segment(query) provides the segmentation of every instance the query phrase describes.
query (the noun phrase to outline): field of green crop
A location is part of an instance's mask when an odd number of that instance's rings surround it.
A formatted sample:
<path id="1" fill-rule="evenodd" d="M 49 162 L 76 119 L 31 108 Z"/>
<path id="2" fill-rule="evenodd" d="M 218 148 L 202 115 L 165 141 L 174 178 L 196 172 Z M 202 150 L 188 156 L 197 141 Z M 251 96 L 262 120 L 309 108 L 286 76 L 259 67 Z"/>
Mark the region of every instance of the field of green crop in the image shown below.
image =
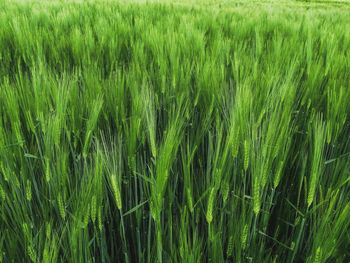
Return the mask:
<path id="1" fill-rule="evenodd" d="M 67 262 L 71 263 L 90 262 L 164 262 L 331 263 L 350 262 L 350 2 L 255 1 L 158 1 L 22 1 L 0 0 L 0 262 Z"/>

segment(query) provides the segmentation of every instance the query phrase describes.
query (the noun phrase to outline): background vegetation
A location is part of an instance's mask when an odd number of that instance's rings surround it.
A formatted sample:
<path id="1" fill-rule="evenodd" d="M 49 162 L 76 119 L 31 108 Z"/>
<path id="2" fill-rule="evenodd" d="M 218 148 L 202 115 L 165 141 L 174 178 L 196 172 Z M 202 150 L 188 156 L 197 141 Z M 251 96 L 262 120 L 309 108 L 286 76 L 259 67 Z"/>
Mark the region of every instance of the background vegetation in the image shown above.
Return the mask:
<path id="1" fill-rule="evenodd" d="M 308 9 L 294 2 L 289 5 L 236 3 L 211 6 L 191 4 L 97 2 L 22 2 L 0 1 L 0 261 L 5 262 L 296 262 L 350 262 L 350 256 L 350 161 L 350 26 L 350 17 L 346 3 L 341 7 L 316 5 Z"/>

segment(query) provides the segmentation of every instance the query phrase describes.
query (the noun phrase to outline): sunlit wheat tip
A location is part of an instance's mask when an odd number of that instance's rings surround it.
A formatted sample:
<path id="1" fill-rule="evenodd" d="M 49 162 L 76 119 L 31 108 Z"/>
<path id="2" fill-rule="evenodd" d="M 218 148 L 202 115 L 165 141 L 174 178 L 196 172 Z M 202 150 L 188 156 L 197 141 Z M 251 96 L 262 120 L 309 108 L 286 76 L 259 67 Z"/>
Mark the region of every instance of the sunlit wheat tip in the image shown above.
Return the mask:
<path id="1" fill-rule="evenodd" d="M 85 212 L 83 219 L 83 228 L 87 227 L 88 223 L 89 223 L 90 213 L 90 204 L 88 204 L 86 209 Z"/>
<path id="2" fill-rule="evenodd" d="M 210 224 L 212 222 L 213 218 L 213 208 L 216 192 L 214 186 L 211 190 L 208 201 L 206 217 L 207 222 Z"/>
<path id="3" fill-rule="evenodd" d="M 245 224 L 241 235 L 241 246 L 243 250 L 246 248 L 246 245 L 248 233 L 248 224 Z"/>
<path id="4" fill-rule="evenodd" d="M 102 207 L 99 207 L 97 215 L 98 219 L 98 227 L 101 232 L 103 227 L 102 218 Z"/>
<path id="5" fill-rule="evenodd" d="M 190 188 L 187 188 L 187 192 L 188 204 L 190 212 L 193 213 L 193 208 L 194 210 L 193 206 L 193 202 L 192 193 Z"/>
<path id="6" fill-rule="evenodd" d="M 28 201 L 31 201 L 32 197 L 32 193 L 31 184 L 30 180 L 27 180 L 26 191 L 26 197 Z"/>
<path id="7" fill-rule="evenodd" d="M 96 217 L 96 197 L 97 196 L 93 195 L 91 201 L 91 219 L 93 223 L 95 223 Z"/>
<path id="8" fill-rule="evenodd" d="M 30 245 L 27 247 L 29 258 L 30 258 L 32 262 L 36 262 L 37 258 L 36 252 L 35 251 L 32 245 Z"/>
<path id="9" fill-rule="evenodd" d="M 321 248 L 319 246 L 316 251 L 313 263 L 319 263 L 321 262 L 322 252 Z"/>
<path id="10" fill-rule="evenodd" d="M 118 209 L 121 210 L 122 208 L 122 202 L 121 195 L 118 182 L 117 181 L 116 175 L 114 173 L 111 177 L 111 179 L 112 189 L 114 194 Z"/>
<path id="11" fill-rule="evenodd" d="M 249 165 L 250 151 L 250 145 L 248 141 L 249 140 L 244 140 L 244 171 L 247 171 Z"/>
<path id="12" fill-rule="evenodd" d="M 63 218 L 61 219 L 65 219 L 66 215 L 64 201 L 63 202 L 62 197 L 60 193 L 59 192 L 57 199 L 58 206 L 60 215 Z"/>
<path id="13" fill-rule="evenodd" d="M 0 185 L 0 195 L 2 200 L 5 200 L 6 198 L 6 194 L 1 184 Z"/>

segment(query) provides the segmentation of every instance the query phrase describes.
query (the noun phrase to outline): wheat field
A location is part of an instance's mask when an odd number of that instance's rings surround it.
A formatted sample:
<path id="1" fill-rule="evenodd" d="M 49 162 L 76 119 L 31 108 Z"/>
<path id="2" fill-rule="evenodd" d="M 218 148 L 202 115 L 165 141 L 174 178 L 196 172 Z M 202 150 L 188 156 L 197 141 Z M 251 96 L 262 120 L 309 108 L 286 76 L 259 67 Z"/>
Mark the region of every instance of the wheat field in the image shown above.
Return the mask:
<path id="1" fill-rule="evenodd" d="M 0 5 L 0 262 L 214 262 L 283 262 L 332 263 L 350 262 L 350 19 L 348 2 L 322 1 L 164 1 L 19 1 L 1 0 Z"/>

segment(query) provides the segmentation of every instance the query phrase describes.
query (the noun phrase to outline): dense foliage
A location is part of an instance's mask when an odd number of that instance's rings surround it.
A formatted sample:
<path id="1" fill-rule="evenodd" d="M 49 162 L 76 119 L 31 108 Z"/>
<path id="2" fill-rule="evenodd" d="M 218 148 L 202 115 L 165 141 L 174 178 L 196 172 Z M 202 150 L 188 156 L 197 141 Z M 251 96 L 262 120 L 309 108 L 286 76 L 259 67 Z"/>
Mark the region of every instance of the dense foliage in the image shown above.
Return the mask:
<path id="1" fill-rule="evenodd" d="M 317 6 L 235 3 L 218 5 L 97 2 L 32 1 L 22 2 L 1 1 L 0 9 L 0 258 L 4 262 L 281 262 L 350 262 L 350 250 L 350 16 L 347 8 Z"/>

